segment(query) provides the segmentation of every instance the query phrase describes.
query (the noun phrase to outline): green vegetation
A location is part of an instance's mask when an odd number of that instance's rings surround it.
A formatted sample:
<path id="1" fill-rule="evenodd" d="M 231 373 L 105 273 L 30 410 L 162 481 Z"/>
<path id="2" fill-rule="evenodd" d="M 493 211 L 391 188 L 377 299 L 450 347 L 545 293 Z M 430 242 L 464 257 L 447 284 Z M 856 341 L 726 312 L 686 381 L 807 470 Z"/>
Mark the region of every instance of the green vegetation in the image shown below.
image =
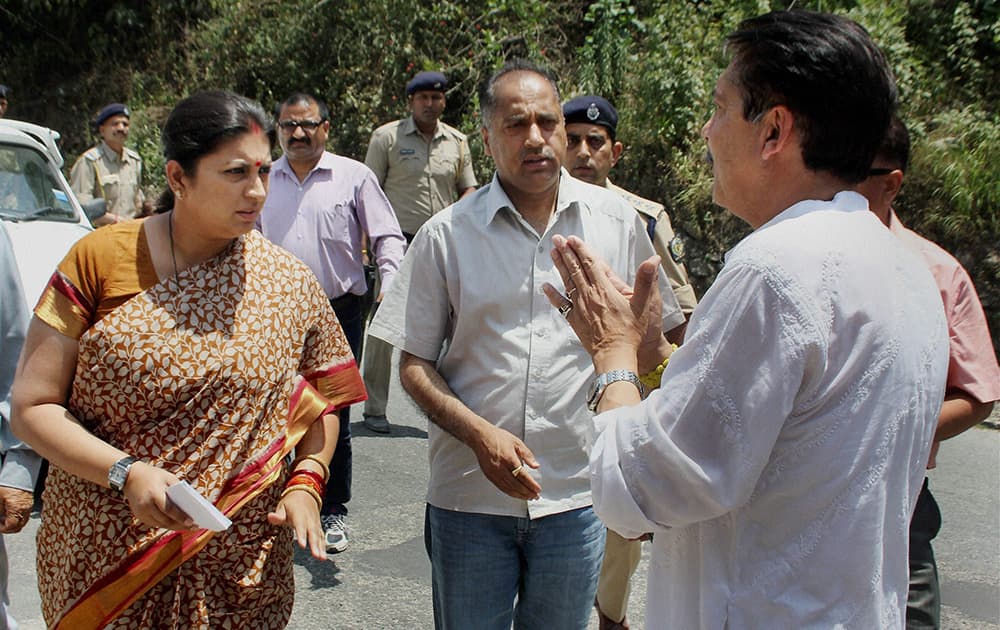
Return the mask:
<path id="1" fill-rule="evenodd" d="M 712 86 L 723 65 L 721 38 L 743 18 L 790 4 L 760 0 L 551 0 L 442 0 L 431 4 L 400 0 L 165 0 L 150 3 L 122 0 L 8 0 L 0 10 L 0 27 L 5 44 L 0 53 L 0 80 L 15 89 L 10 115 L 61 130 L 69 162 L 91 142 L 86 122 L 103 103 L 122 99 L 133 107 L 133 143 L 147 162 L 151 189 L 161 186 L 162 159 L 158 153 L 158 125 L 179 97 L 201 88 L 226 87 L 258 99 L 269 108 L 293 89 L 311 91 L 327 98 L 333 111 L 332 136 L 340 153 L 362 158 L 371 129 L 404 113 L 403 83 L 419 69 L 442 69 L 453 80 L 445 119 L 471 134 L 479 178 L 486 181 L 492 174 L 479 142 L 476 87 L 506 56 L 527 56 L 551 66 L 559 76 L 564 98 L 590 90 L 610 96 L 622 114 L 619 135 L 628 148 L 615 180 L 647 197 L 666 201 L 678 230 L 688 238 L 689 266 L 702 292 L 720 269 L 723 253 L 747 231 L 742 223 L 712 205 L 700 129 L 708 114 Z M 893 63 L 914 142 L 914 159 L 897 210 L 908 225 L 950 249 L 973 274 L 997 341 L 1000 336 L 1000 130 L 1000 5 L 994 0 L 834 0 L 796 3 L 801 6 L 847 14 L 867 27 Z"/>

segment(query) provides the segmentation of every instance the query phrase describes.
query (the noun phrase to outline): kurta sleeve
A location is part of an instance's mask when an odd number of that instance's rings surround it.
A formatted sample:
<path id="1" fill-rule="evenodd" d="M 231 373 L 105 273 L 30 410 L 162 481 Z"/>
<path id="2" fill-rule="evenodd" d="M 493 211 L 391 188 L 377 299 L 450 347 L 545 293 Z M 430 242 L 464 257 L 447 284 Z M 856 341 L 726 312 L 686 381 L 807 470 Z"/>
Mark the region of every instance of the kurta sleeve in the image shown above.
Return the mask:
<path id="1" fill-rule="evenodd" d="M 692 318 L 685 343 L 672 357 L 658 389 L 639 405 L 611 410 L 594 418 L 598 435 L 591 456 L 592 489 L 595 511 L 610 528 L 628 537 L 716 518 L 747 502 L 770 456 L 779 433 L 794 407 L 798 394 L 807 384 L 810 363 L 817 361 L 818 344 L 812 342 L 816 334 L 807 317 L 755 268 L 726 269 Z"/>

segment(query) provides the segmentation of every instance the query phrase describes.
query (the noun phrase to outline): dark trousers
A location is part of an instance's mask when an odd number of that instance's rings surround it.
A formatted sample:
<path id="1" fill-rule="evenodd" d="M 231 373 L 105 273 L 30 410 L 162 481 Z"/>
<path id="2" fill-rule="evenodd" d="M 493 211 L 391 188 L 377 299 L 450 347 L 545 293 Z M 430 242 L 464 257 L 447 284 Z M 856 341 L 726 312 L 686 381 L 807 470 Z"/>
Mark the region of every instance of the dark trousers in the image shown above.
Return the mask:
<path id="1" fill-rule="evenodd" d="M 910 524 L 909 561 L 910 579 L 906 615 L 906 628 L 909 630 L 940 629 L 940 589 L 936 563 L 931 543 L 938 533 L 942 523 L 940 510 L 928 487 L 928 480 L 925 478 Z"/>
<path id="2" fill-rule="evenodd" d="M 339 411 L 340 429 L 336 449 L 330 465 L 330 478 L 326 486 L 321 514 L 339 513 L 347 513 L 346 503 L 351 499 L 352 463 L 352 454 L 350 424 L 350 407 L 345 407 Z M 330 300 L 356 361 L 359 365 L 362 352 L 364 313 L 362 296 L 348 294 Z"/>

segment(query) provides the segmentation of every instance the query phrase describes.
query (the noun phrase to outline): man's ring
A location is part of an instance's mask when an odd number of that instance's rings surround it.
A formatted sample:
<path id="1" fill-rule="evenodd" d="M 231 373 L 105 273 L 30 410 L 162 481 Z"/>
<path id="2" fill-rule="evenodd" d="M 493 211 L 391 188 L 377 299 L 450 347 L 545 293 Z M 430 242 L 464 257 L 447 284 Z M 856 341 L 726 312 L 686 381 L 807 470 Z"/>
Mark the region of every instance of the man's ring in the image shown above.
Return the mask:
<path id="1" fill-rule="evenodd" d="M 518 467 L 514 468 L 511 472 L 512 476 L 517 477 L 522 472 L 523 466 L 524 465 L 519 465 Z"/>
<path id="2" fill-rule="evenodd" d="M 564 318 L 568 318 L 569 314 L 573 307 L 573 303 L 571 301 L 567 301 L 567 302 L 558 307 L 558 311 Z"/>

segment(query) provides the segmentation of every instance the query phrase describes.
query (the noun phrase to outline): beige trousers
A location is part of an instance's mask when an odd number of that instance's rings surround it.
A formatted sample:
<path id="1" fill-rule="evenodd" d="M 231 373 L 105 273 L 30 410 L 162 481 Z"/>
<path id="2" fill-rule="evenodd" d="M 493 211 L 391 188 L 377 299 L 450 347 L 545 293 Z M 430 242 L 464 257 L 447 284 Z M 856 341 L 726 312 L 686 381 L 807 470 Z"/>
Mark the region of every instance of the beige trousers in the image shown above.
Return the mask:
<path id="1" fill-rule="evenodd" d="M 368 393 L 368 398 L 365 403 L 363 412 L 365 416 L 384 416 L 386 412 L 391 368 L 392 346 L 384 341 L 375 337 L 367 336 L 365 343 L 363 357 L 363 380 Z"/>
<path id="2" fill-rule="evenodd" d="M 597 592 L 598 606 L 605 616 L 616 622 L 620 622 L 625 618 L 630 591 L 630 580 L 639 563 L 641 556 L 641 541 L 625 539 L 610 529 L 607 532 L 605 552 L 600 574 Z"/>

